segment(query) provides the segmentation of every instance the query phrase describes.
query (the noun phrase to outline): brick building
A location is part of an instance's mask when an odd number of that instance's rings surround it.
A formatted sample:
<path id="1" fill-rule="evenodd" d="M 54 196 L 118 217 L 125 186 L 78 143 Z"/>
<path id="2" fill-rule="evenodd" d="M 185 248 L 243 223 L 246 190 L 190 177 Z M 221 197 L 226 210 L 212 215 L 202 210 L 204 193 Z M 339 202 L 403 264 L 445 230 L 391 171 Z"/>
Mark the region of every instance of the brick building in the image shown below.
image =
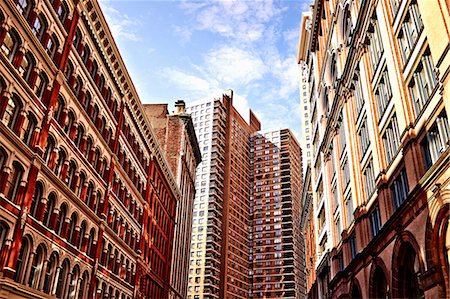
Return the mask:
<path id="1" fill-rule="evenodd" d="M 159 298 L 168 296 L 177 200 L 181 199 L 179 189 L 152 129 L 97 1 L 61 1 L 5 0 L 0 3 L 0 270 L 0 297 L 5 298 L 117 298 Z"/>
<path id="2" fill-rule="evenodd" d="M 450 292 L 449 280 L 450 232 L 449 228 L 450 182 L 450 127 L 448 117 L 450 113 L 449 75 L 450 71 L 450 4 L 444 0 L 381 0 L 365 1 L 315 0 L 311 13 L 312 23 L 308 33 L 300 36 L 309 40 L 300 42 L 308 50 L 302 58 L 309 70 L 312 155 L 311 168 L 312 208 L 314 238 L 304 240 L 308 246 L 315 246 L 315 282 L 310 289 L 309 297 L 317 298 L 446 298 Z"/>
<path id="3" fill-rule="evenodd" d="M 185 112 L 185 105 L 184 101 L 177 101 L 175 104 L 175 112 L 169 115 L 168 104 L 148 104 L 144 105 L 145 111 L 152 125 L 155 135 L 158 140 L 176 179 L 181 195 L 180 201 L 178 202 L 175 222 L 176 222 L 174 237 L 173 251 L 171 267 L 171 276 L 170 285 L 171 287 L 170 298 L 186 298 L 188 288 L 189 258 L 192 229 L 192 222 L 195 191 L 195 180 L 196 168 L 201 161 L 201 155 L 190 114 Z"/>
<path id="4" fill-rule="evenodd" d="M 301 251 L 298 231 L 300 227 L 301 158 L 299 144 L 288 129 L 269 132 L 265 135 L 256 133 L 260 130 L 260 122 L 250 110 L 248 123 L 233 106 L 233 93 L 231 91 L 218 99 L 195 103 L 187 107 L 187 111 L 191 113 L 202 153 L 202 162 L 197 169 L 196 180 L 196 194 L 194 206 L 188 298 L 193 299 L 234 297 L 232 298 L 246 298 L 259 297 L 274 298 L 278 297 L 297 298 L 301 296 L 299 285 L 301 260 L 299 255 Z M 257 184 L 264 184 L 269 190 L 262 192 Z M 267 276 L 271 281 L 260 281 Z M 262 262 L 263 254 L 267 261 Z"/>

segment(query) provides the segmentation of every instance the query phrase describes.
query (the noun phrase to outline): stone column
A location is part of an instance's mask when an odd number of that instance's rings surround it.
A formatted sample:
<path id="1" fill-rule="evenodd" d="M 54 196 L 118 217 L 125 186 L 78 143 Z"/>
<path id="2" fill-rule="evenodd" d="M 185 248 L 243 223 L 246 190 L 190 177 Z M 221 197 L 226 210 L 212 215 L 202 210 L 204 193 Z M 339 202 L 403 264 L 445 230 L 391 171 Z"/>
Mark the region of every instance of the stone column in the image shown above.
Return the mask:
<path id="1" fill-rule="evenodd" d="M 53 286 L 50 293 L 51 295 L 55 295 L 57 290 L 58 283 L 59 277 L 61 274 L 61 267 L 57 267 L 56 270 L 55 274 L 52 279 L 51 284 Z"/>

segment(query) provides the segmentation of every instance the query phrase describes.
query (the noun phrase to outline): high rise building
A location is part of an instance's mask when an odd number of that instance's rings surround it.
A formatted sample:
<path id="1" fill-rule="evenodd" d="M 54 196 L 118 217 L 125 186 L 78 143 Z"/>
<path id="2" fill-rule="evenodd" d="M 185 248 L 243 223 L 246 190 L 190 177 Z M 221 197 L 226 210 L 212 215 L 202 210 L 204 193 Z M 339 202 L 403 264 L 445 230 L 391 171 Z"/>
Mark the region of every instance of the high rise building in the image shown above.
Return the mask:
<path id="1" fill-rule="evenodd" d="M 187 112 L 191 113 L 202 153 L 202 162 L 197 169 L 196 192 L 194 211 L 188 298 L 194 299 L 205 298 L 245 298 L 270 296 L 274 298 L 281 296 L 299 298 L 298 279 L 300 263 L 298 234 L 300 213 L 301 171 L 300 147 L 288 129 L 267 133 L 268 139 L 256 133 L 260 130 L 260 123 L 251 111 L 248 124 L 233 106 L 231 92 L 218 99 L 200 103 L 187 107 Z M 265 184 L 267 180 L 270 184 L 263 187 L 271 189 L 263 192 L 255 184 Z M 255 157 L 264 157 L 264 167 L 260 170 L 261 162 L 255 163 Z M 260 282 L 264 274 L 271 276 L 271 281 Z M 260 258 L 263 254 L 268 258 L 263 265 Z M 259 199 L 255 202 L 256 189 Z M 265 230 L 258 233 L 254 228 Z"/>
<path id="2" fill-rule="evenodd" d="M 222 298 L 229 296 L 240 298 L 246 298 L 251 286 L 249 269 L 251 264 L 249 237 L 251 232 L 250 225 L 250 184 L 251 180 L 250 147 L 250 135 L 260 129 L 260 123 L 250 111 L 250 123 L 246 122 L 232 105 L 232 91 L 218 99 L 187 107 L 187 112 L 191 113 L 202 153 L 202 162 L 197 169 L 196 192 L 194 211 L 188 298 Z"/>
<path id="3" fill-rule="evenodd" d="M 171 266 L 171 274 L 170 283 L 171 289 L 169 295 L 170 298 L 186 298 L 188 286 L 189 263 L 190 257 L 189 258 L 192 230 L 192 220 L 194 203 L 195 187 L 195 178 L 196 168 L 201 161 L 201 155 L 192 120 L 191 115 L 185 112 L 185 105 L 184 101 L 177 101 L 175 104 L 175 112 L 169 115 L 168 104 L 145 104 L 144 107 L 145 112 L 151 123 L 153 129 L 175 177 L 181 193 L 181 197 L 177 204 L 176 210 L 175 227 L 173 242 L 173 248 Z"/>
<path id="4" fill-rule="evenodd" d="M 156 138 L 97 1 L 58 1 L 7 0 L 0 3 L 0 250 L 0 297 L 5 298 L 158 298 L 167 297 L 169 292 L 176 205 L 181 199 L 179 188 Z"/>
<path id="5" fill-rule="evenodd" d="M 406 0 L 350 1 L 316 0 L 312 9 L 310 35 L 301 35 L 300 45 L 307 45 L 307 53 L 304 57 L 310 73 L 310 88 L 312 157 L 311 166 L 312 211 L 304 214 L 313 216 L 314 238 L 305 238 L 306 246 L 315 246 L 315 270 L 316 282 L 310 287 L 309 298 L 446 298 L 450 291 L 449 277 L 450 235 L 449 224 L 450 186 L 450 127 L 448 117 L 450 113 L 450 32 L 450 7 L 448 1 Z"/>
<path id="6" fill-rule="evenodd" d="M 253 235 L 251 236 L 252 270 L 253 291 L 249 296 L 255 298 L 301 298 L 300 294 L 305 294 L 304 286 L 303 261 L 303 249 L 300 228 L 302 176 L 301 171 L 301 152 L 299 144 L 289 129 L 284 129 L 263 133 L 252 134 L 250 146 L 252 171 L 253 175 L 253 188 L 250 199 L 252 220 L 251 224 Z"/>

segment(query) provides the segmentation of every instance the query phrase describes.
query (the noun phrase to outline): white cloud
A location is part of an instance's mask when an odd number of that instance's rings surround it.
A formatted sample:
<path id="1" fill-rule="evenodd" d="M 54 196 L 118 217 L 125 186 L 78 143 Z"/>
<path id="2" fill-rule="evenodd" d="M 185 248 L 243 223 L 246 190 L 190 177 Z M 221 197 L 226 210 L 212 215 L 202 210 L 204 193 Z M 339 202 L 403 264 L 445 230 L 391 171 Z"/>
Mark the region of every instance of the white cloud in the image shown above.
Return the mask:
<path id="1" fill-rule="evenodd" d="M 171 68 L 165 68 L 162 72 L 163 76 L 174 84 L 175 84 L 178 89 L 187 91 L 191 94 L 198 94 L 209 93 L 213 89 L 215 84 L 213 80 L 208 81 L 192 74 L 189 74 L 177 69 Z"/>
<path id="2" fill-rule="evenodd" d="M 263 77 L 267 70 L 262 60 L 257 53 L 252 52 L 237 48 L 232 48 L 225 46 L 223 46 L 217 49 L 214 49 L 204 57 L 206 70 L 209 76 L 211 76 L 221 83 L 226 84 L 230 87 L 237 85 L 247 84 L 253 81 L 261 79 Z"/>
<path id="3" fill-rule="evenodd" d="M 133 18 L 131 18 L 127 15 L 122 13 L 110 5 L 108 0 L 100 0 L 101 4 L 101 7 L 112 33 L 115 38 L 122 38 L 131 41 L 140 41 L 141 37 L 136 33 L 136 27 L 140 25 L 140 22 Z"/>

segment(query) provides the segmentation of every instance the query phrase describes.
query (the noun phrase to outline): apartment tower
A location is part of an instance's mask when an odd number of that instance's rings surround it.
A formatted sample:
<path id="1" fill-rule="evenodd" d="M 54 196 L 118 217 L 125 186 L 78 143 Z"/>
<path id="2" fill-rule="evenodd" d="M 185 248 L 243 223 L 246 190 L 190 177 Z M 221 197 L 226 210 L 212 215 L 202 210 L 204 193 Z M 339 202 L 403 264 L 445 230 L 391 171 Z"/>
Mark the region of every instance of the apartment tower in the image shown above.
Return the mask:
<path id="1" fill-rule="evenodd" d="M 249 297 L 258 298 L 301 298 L 301 294 L 305 294 L 303 279 L 303 243 L 301 239 L 300 225 L 301 205 L 301 152 L 299 144 L 289 129 L 284 129 L 269 132 L 252 134 L 250 141 L 251 161 L 253 177 L 253 187 L 251 198 L 251 225 L 253 234 L 251 238 L 252 266 L 252 291 Z"/>
<path id="2" fill-rule="evenodd" d="M 308 246 L 315 246 L 315 266 L 316 282 L 311 285 L 309 296 L 315 298 L 447 298 L 450 291 L 449 277 L 450 237 L 449 219 L 450 195 L 450 49 L 450 6 L 447 0 L 379 0 L 365 1 L 315 0 L 312 9 L 310 34 L 301 35 L 300 45 L 307 47 L 298 51 L 307 53 L 302 57 L 309 69 L 309 92 L 312 150 L 311 175 L 312 211 L 304 214 L 313 216 L 314 238 L 304 239 Z"/>

